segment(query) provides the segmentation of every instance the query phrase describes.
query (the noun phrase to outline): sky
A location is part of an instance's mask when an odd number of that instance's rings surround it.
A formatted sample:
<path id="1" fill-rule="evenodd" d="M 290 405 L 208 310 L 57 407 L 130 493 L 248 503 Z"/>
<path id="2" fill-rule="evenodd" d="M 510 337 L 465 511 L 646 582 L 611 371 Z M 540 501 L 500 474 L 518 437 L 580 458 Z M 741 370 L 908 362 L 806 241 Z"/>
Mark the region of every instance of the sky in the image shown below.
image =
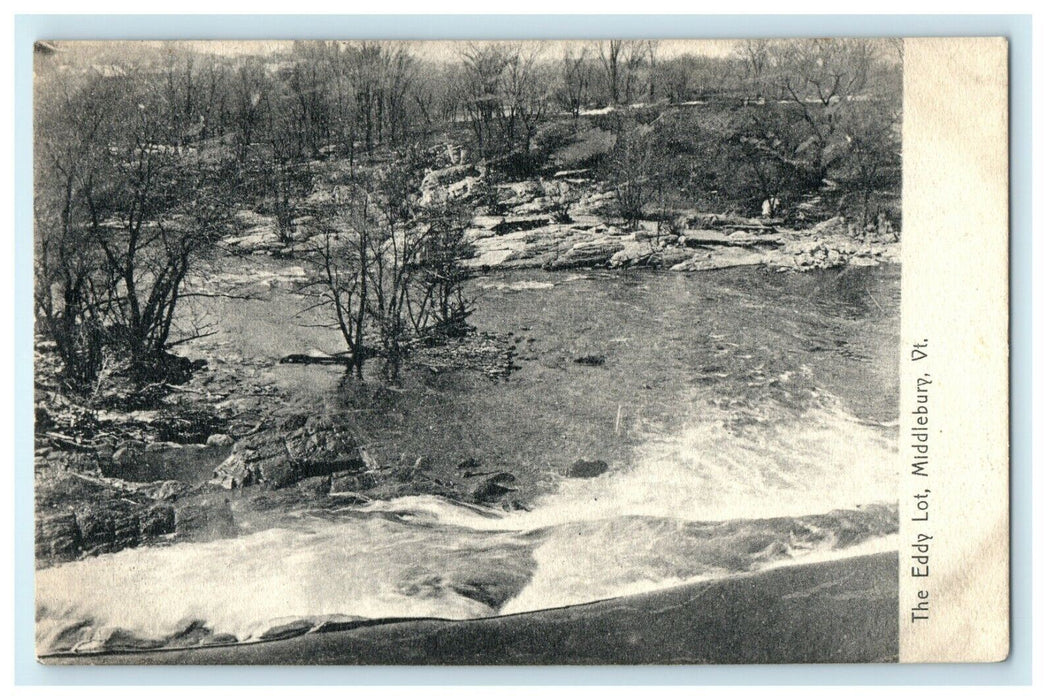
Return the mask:
<path id="1" fill-rule="evenodd" d="M 174 44 L 206 54 L 230 56 L 268 55 L 290 51 L 294 41 L 263 40 L 213 41 L 190 40 L 173 42 L 151 41 L 66 41 L 54 42 L 59 48 L 85 60 L 92 61 L 92 53 L 96 51 L 112 57 L 116 48 L 119 52 L 123 45 L 127 45 L 133 55 L 132 45 L 138 46 L 141 50 L 162 49 L 167 44 Z M 536 50 L 540 59 L 560 59 L 568 48 L 575 53 L 584 48 L 592 55 L 596 55 L 598 40 L 562 40 L 499 42 L 477 41 L 444 41 L 411 41 L 389 42 L 400 44 L 425 62 L 459 62 L 461 51 L 469 44 L 484 45 L 495 43 L 516 43 L 529 45 Z M 690 39 L 686 40 L 656 40 L 656 59 L 667 59 L 686 54 L 711 57 L 731 57 L 743 40 Z M 878 55 L 894 58 L 887 40 L 875 40 Z"/>
<path id="2" fill-rule="evenodd" d="M 180 41 L 181 45 L 201 52 L 232 56 L 247 55 L 265 55 L 291 48 L 292 41 L 261 40 L 257 41 Z M 738 44 L 737 40 L 662 40 L 657 42 L 657 58 L 674 57 L 685 53 L 717 57 L 730 55 Z M 457 59 L 459 49 L 469 42 L 448 41 L 405 41 L 400 43 L 405 46 L 415 55 L 426 61 L 453 61 Z M 583 41 L 546 41 L 524 42 L 536 47 L 541 58 L 562 58 L 566 47 L 576 52 L 583 46 L 592 51 L 597 42 L 593 40 Z M 54 43 L 64 50 L 73 51 L 96 48 L 112 48 L 124 42 L 83 42 L 63 41 Z M 126 43 L 161 47 L 166 43 L 159 41 L 126 42 Z M 480 45 L 505 42 L 477 42 L 470 42 Z"/>

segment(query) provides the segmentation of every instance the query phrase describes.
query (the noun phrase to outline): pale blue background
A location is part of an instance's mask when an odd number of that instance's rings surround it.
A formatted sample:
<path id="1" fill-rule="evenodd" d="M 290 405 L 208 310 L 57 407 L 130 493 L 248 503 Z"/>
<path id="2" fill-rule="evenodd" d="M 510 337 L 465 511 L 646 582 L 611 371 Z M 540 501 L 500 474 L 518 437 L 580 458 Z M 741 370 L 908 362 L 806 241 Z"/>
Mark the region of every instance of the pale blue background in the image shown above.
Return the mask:
<path id="1" fill-rule="evenodd" d="M 16 306 L 15 479 L 15 679 L 18 684 L 603 684 L 1030 684 L 1032 655 L 1031 352 L 1031 133 L 1031 17 L 1026 15 L 920 16 L 867 15 L 719 16 L 544 16 L 364 16 L 22 15 L 15 18 L 15 203 Z M 32 446 L 32 96 L 32 43 L 37 39 L 287 39 L 299 38 L 476 39 L 580 39 L 625 36 L 636 38 L 737 38 L 791 36 L 940 36 L 944 35 L 1006 36 L 1010 38 L 1011 94 L 1011 190 L 1012 536 L 1012 653 L 1007 663 L 986 665 L 940 665 L 544 668 L 223 667 L 189 670 L 176 668 L 50 668 L 36 664 L 34 657 Z"/>

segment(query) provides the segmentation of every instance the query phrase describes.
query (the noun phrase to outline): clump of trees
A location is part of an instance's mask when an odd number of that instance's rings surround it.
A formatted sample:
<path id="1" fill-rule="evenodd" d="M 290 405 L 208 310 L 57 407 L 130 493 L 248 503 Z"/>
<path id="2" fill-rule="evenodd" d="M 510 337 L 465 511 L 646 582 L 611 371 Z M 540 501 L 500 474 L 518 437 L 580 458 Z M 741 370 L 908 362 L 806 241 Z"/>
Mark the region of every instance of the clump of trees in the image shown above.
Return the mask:
<path id="1" fill-rule="evenodd" d="M 226 228 L 231 192 L 231 163 L 224 149 L 214 150 L 200 144 L 188 145 L 187 130 L 193 125 L 174 118 L 164 88 L 144 90 L 144 83 L 96 76 L 77 86 L 61 86 L 42 94 L 36 113 L 38 140 L 36 147 L 36 313 L 41 330 L 53 341 L 62 360 L 67 387 L 74 392 L 90 391 L 105 363 L 122 363 L 122 371 L 137 381 L 166 381 L 175 365 L 167 350 L 200 333 L 199 329 L 177 329 L 176 312 L 189 273 L 198 260 Z"/>
<path id="2" fill-rule="evenodd" d="M 664 172 L 664 166 L 668 159 L 663 159 L 662 146 L 651 129 L 631 123 L 620 125 L 611 155 L 603 171 L 615 194 L 616 214 L 630 226 L 635 227 L 646 215 L 646 207 L 662 202 L 665 190 L 669 183 L 669 172 Z"/>
<path id="3" fill-rule="evenodd" d="M 412 149 L 397 155 L 389 165 L 359 173 L 353 185 L 316 210 L 321 231 L 305 258 L 314 274 L 300 292 L 316 300 L 306 310 L 324 309 L 330 320 L 323 325 L 337 329 L 345 342 L 348 369 L 361 380 L 365 360 L 374 355 L 383 358 L 386 379 L 397 381 L 407 351 L 413 344 L 465 335 L 472 307 L 463 290 L 468 275 L 458 262 L 466 254 L 464 236 L 469 217 L 463 202 L 447 200 L 424 203 L 420 189 L 427 162 L 418 149 Z"/>
<path id="4" fill-rule="evenodd" d="M 791 215 L 794 205 L 816 197 L 823 201 L 816 216 L 842 215 L 862 230 L 874 228 L 882 218 L 895 217 L 900 185 L 900 78 L 897 54 L 873 40 L 842 40 L 744 41 L 724 72 L 707 67 L 708 86 L 726 86 L 707 102 L 667 109 L 636 131 L 650 137 L 622 137 L 623 116 L 618 120 L 620 135 L 609 161 L 608 177 L 618 195 L 623 216 L 632 223 L 646 209 L 663 209 L 673 197 L 683 206 L 756 215 L 764 211 L 783 216 Z M 690 76 L 704 68 L 687 59 L 661 63 L 664 89 L 678 100 L 693 93 Z M 647 177 L 627 178 L 628 166 L 650 159 Z M 629 189 L 631 206 L 624 206 L 626 182 L 653 185 Z"/>
<path id="5" fill-rule="evenodd" d="M 176 381 L 187 366 L 169 350 L 208 331 L 182 322 L 181 301 L 188 296 L 187 280 L 229 229 L 233 213 L 245 206 L 273 215 L 279 237 L 287 241 L 314 211 L 306 199 L 320 184 L 316 166 L 320 158 L 341 157 L 355 176 L 354 192 L 325 211 L 326 244 L 309 259 L 318 261 L 357 374 L 367 354 L 366 332 L 374 334 L 389 376 L 395 377 L 411 336 L 463 331 L 470 311 L 454 261 L 464 226 L 449 207 L 419 205 L 420 185 L 427 161 L 416 150 L 403 148 L 428 128 L 436 100 L 420 74 L 420 63 L 402 48 L 380 43 L 298 42 L 286 56 L 227 58 L 203 55 L 172 45 L 160 52 L 97 50 L 82 64 L 73 57 L 64 69 L 40 73 L 36 114 L 36 313 L 40 332 L 54 344 L 63 366 L 64 388 L 74 394 L 90 395 L 114 369 L 138 386 Z M 512 65 L 519 102 L 506 133 L 517 136 L 538 122 L 528 65 Z"/>

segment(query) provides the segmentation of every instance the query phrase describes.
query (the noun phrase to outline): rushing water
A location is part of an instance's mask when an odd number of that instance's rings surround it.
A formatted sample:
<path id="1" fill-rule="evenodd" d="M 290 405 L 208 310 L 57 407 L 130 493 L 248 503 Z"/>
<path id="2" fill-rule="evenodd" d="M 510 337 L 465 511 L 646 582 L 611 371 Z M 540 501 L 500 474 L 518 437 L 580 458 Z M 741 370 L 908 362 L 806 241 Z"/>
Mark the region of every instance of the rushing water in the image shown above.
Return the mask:
<path id="1" fill-rule="evenodd" d="M 466 374 L 409 376 L 407 390 L 376 406 L 323 371 L 310 383 L 277 374 L 275 380 L 326 391 L 328 403 L 353 410 L 379 448 L 457 461 L 471 454 L 489 466 L 514 470 L 532 497 L 531 511 L 507 513 L 431 497 L 411 497 L 325 512 L 287 513 L 270 526 L 229 539 L 128 550 L 38 571 L 38 642 L 43 650 L 114 648 L 198 643 L 207 630 L 248 640 L 351 616 L 468 618 L 572 604 L 785 564 L 890 549 L 896 528 L 894 463 L 899 269 L 884 268 L 781 275 L 750 268 L 691 275 L 637 272 L 620 274 L 512 273 L 476 280 L 481 329 L 515 334 L 522 368 L 506 382 Z M 280 332 L 284 309 L 271 300 L 268 321 L 230 331 L 247 354 L 269 358 L 304 350 L 303 339 Z M 563 479 L 559 468 L 580 457 L 607 459 L 612 471 L 592 479 Z M 601 367 L 585 367 L 571 361 L 584 353 L 605 356 Z"/>

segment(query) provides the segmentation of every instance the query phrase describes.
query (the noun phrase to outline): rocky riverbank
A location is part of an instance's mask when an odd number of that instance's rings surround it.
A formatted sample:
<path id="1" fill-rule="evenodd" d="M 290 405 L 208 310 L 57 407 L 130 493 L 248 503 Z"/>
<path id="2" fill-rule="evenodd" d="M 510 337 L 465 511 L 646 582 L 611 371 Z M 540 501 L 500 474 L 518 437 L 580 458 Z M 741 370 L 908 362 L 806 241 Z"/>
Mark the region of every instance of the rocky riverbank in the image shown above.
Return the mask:
<path id="1" fill-rule="evenodd" d="M 681 271 L 701 271 L 740 266 L 764 266 L 779 270 L 794 271 L 899 262 L 899 234 L 887 225 L 881 230 L 858 231 L 839 215 L 819 220 L 815 211 L 796 211 L 794 216 L 757 218 L 684 210 L 651 212 L 648 219 L 630 223 L 617 219 L 615 193 L 579 172 L 556 173 L 554 177 L 499 184 L 485 195 L 486 169 L 483 165 L 455 165 L 430 172 L 422 183 L 423 201 L 460 200 L 472 203 L 474 214 L 466 230 L 467 255 L 462 262 L 465 267 L 478 271 L 520 269 L 625 268 L 640 267 Z M 248 210 L 237 214 L 238 231 L 223 241 L 229 250 L 238 254 L 261 254 L 291 257 L 319 247 L 318 232 L 310 215 L 298 219 L 289 238 L 281 239 L 274 219 Z M 324 199 L 337 194 L 315 193 L 314 197 Z"/>
<path id="2" fill-rule="evenodd" d="M 610 213 L 615 195 L 595 185 L 539 182 L 514 183 L 501 190 L 506 193 L 500 208 L 506 212 L 500 216 L 477 215 L 466 235 L 474 253 L 464 264 L 478 270 L 537 268 L 548 269 L 641 267 L 679 271 L 700 271 L 754 265 L 791 271 L 899 262 L 899 249 L 895 233 L 855 236 L 843 218 L 834 217 L 810 226 L 791 228 L 784 219 L 759 219 L 685 211 L 669 212 L 660 220 L 640 221 L 634 225 L 613 222 Z"/>
<path id="3" fill-rule="evenodd" d="M 272 415 L 261 419 L 251 431 L 236 440 L 227 434 L 214 434 L 203 445 L 129 439 L 114 443 L 105 439 L 84 440 L 78 448 L 39 446 L 36 461 L 36 551 L 38 567 L 138 546 L 234 537 L 274 525 L 277 518 L 412 495 L 427 494 L 509 510 L 527 508 L 518 497 L 517 475 L 505 470 L 490 469 L 470 456 L 450 468 L 434 466 L 428 456 L 406 456 L 391 465 L 375 460 L 348 415 L 301 411 L 271 404 Z"/>
<path id="4" fill-rule="evenodd" d="M 274 379 L 281 360 L 267 361 L 213 348 L 185 382 L 167 387 L 142 408 L 121 411 L 120 406 L 137 404 L 127 385 L 116 376 L 102 383 L 91 402 L 71 402 L 54 386 L 55 356 L 45 343 L 38 344 L 37 443 L 35 458 L 36 551 L 38 567 L 138 546 L 237 536 L 273 524 L 276 514 L 328 509 L 409 495 L 430 494 L 512 510 L 525 507 L 516 497 L 515 474 L 486 468 L 468 455 L 454 468 L 433 468 L 427 455 L 402 455 L 393 463 L 381 463 L 371 455 L 350 414 L 304 403 Z M 462 369 L 498 381 L 513 370 L 513 340 L 473 332 L 456 342 L 420 348 L 412 357 L 412 366 L 431 373 Z"/>

